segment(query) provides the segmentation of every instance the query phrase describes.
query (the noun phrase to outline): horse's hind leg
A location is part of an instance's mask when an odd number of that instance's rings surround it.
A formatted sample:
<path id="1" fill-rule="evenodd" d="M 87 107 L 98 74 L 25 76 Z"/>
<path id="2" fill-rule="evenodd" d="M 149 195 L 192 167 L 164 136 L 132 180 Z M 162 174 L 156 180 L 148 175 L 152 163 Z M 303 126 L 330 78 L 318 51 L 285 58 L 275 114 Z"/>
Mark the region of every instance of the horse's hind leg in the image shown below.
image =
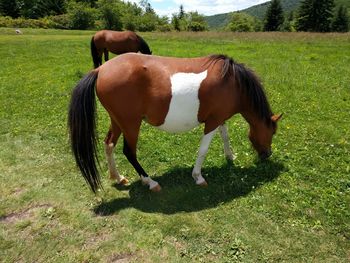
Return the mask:
<path id="1" fill-rule="evenodd" d="M 160 191 L 161 189 L 160 185 L 155 181 L 150 178 L 139 163 L 136 156 L 136 148 L 138 137 L 138 135 L 141 123 L 141 119 L 133 128 L 129 128 L 125 130 L 123 130 L 124 141 L 124 145 L 123 152 L 129 161 L 140 176 L 143 184 L 144 184 L 148 185 L 150 190 L 156 192 Z"/>
<path id="2" fill-rule="evenodd" d="M 105 62 L 109 60 L 109 56 L 108 51 L 107 49 L 104 49 L 104 56 Z"/>
<path id="3" fill-rule="evenodd" d="M 223 141 L 224 147 L 224 153 L 227 160 L 232 161 L 237 157 L 233 154 L 233 153 L 230 146 L 228 133 L 227 128 L 228 127 L 224 124 L 219 126 L 220 134 Z"/>
<path id="4" fill-rule="evenodd" d="M 128 183 L 128 181 L 125 177 L 120 175 L 116 168 L 115 161 L 113 157 L 113 151 L 117 142 L 118 138 L 120 137 L 121 131 L 119 127 L 112 121 L 111 127 L 110 128 L 106 136 L 105 141 L 105 152 L 109 170 L 110 175 L 110 179 L 117 182 L 119 184 L 124 185 Z"/>
<path id="5" fill-rule="evenodd" d="M 103 50 L 102 49 L 98 49 L 97 54 L 98 52 L 97 57 L 98 66 L 101 66 L 102 64 L 102 60 Z"/>

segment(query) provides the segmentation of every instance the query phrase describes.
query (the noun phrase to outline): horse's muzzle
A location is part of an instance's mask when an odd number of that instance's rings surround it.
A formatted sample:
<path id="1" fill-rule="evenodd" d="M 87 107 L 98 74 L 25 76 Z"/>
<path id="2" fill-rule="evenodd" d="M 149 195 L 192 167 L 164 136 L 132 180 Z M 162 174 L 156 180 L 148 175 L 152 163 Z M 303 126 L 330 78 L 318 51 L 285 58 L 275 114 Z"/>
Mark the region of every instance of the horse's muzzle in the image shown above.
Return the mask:
<path id="1" fill-rule="evenodd" d="M 266 150 L 268 151 L 264 151 L 259 154 L 260 161 L 261 159 L 262 161 L 267 159 L 272 155 L 272 151 L 270 150 Z"/>

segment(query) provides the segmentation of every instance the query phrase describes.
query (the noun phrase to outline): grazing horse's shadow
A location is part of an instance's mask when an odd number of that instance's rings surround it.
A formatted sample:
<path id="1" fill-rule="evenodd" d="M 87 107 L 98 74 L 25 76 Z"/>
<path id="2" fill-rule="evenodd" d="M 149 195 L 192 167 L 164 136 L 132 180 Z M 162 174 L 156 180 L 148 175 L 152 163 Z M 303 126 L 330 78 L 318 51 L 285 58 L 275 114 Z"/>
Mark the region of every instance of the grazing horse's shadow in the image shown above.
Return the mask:
<path id="1" fill-rule="evenodd" d="M 158 193 L 150 192 L 146 186 L 141 185 L 140 181 L 134 182 L 129 186 L 123 188 L 129 191 L 130 198 L 120 198 L 101 203 L 94 208 L 94 212 L 98 215 L 103 216 L 111 215 L 123 209 L 132 207 L 144 212 L 155 213 L 173 214 L 180 212 L 190 212 L 203 210 L 209 208 L 215 207 L 221 204 L 246 195 L 268 182 L 273 181 L 285 168 L 281 163 L 273 161 L 267 161 L 263 162 L 259 162 L 252 166 L 241 168 L 228 163 L 220 167 L 205 168 L 201 171 L 209 184 L 208 187 L 200 187 L 195 185 L 191 175 L 193 169 L 177 167 L 158 177 L 154 177 L 162 187 L 162 191 Z"/>

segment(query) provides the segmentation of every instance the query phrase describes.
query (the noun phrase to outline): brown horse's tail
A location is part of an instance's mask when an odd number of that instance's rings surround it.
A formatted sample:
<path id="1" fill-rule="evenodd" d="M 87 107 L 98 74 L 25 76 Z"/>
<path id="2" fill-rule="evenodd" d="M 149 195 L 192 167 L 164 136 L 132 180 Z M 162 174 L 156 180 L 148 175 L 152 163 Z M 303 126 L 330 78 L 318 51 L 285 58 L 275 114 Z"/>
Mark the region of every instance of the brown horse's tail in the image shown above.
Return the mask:
<path id="1" fill-rule="evenodd" d="M 82 78 L 74 89 L 72 93 L 69 109 L 68 120 L 71 147 L 77 164 L 82 174 L 94 193 L 96 193 L 97 189 L 101 186 L 100 178 L 98 170 L 98 160 L 96 143 L 96 112 L 95 89 L 95 85 L 98 74 L 98 70 L 93 70 Z"/>
<path id="2" fill-rule="evenodd" d="M 137 36 L 140 43 L 140 49 L 139 51 L 144 54 L 148 54 L 151 55 L 152 53 L 152 52 L 149 47 L 145 40 L 140 36 L 138 34 Z"/>
<path id="3" fill-rule="evenodd" d="M 102 63 L 102 57 L 99 56 L 97 48 L 94 41 L 94 37 L 92 37 L 90 44 L 91 50 L 91 54 L 93 61 L 94 65 L 94 69 L 95 68 L 99 67 Z"/>

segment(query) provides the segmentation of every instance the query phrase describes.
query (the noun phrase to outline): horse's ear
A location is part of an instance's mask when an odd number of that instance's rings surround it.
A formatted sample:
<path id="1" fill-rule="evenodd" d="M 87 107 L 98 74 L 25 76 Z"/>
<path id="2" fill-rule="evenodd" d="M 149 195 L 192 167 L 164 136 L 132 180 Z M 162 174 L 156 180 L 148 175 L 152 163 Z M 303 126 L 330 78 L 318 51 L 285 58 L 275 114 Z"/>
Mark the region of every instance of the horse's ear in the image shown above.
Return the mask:
<path id="1" fill-rule="evenodd" d="M 278 121 L 282 118 L 283 114 L 278 114 L 280 115 L 275 115 L 271 116 L 271 120 L 276 123 Z"/>

